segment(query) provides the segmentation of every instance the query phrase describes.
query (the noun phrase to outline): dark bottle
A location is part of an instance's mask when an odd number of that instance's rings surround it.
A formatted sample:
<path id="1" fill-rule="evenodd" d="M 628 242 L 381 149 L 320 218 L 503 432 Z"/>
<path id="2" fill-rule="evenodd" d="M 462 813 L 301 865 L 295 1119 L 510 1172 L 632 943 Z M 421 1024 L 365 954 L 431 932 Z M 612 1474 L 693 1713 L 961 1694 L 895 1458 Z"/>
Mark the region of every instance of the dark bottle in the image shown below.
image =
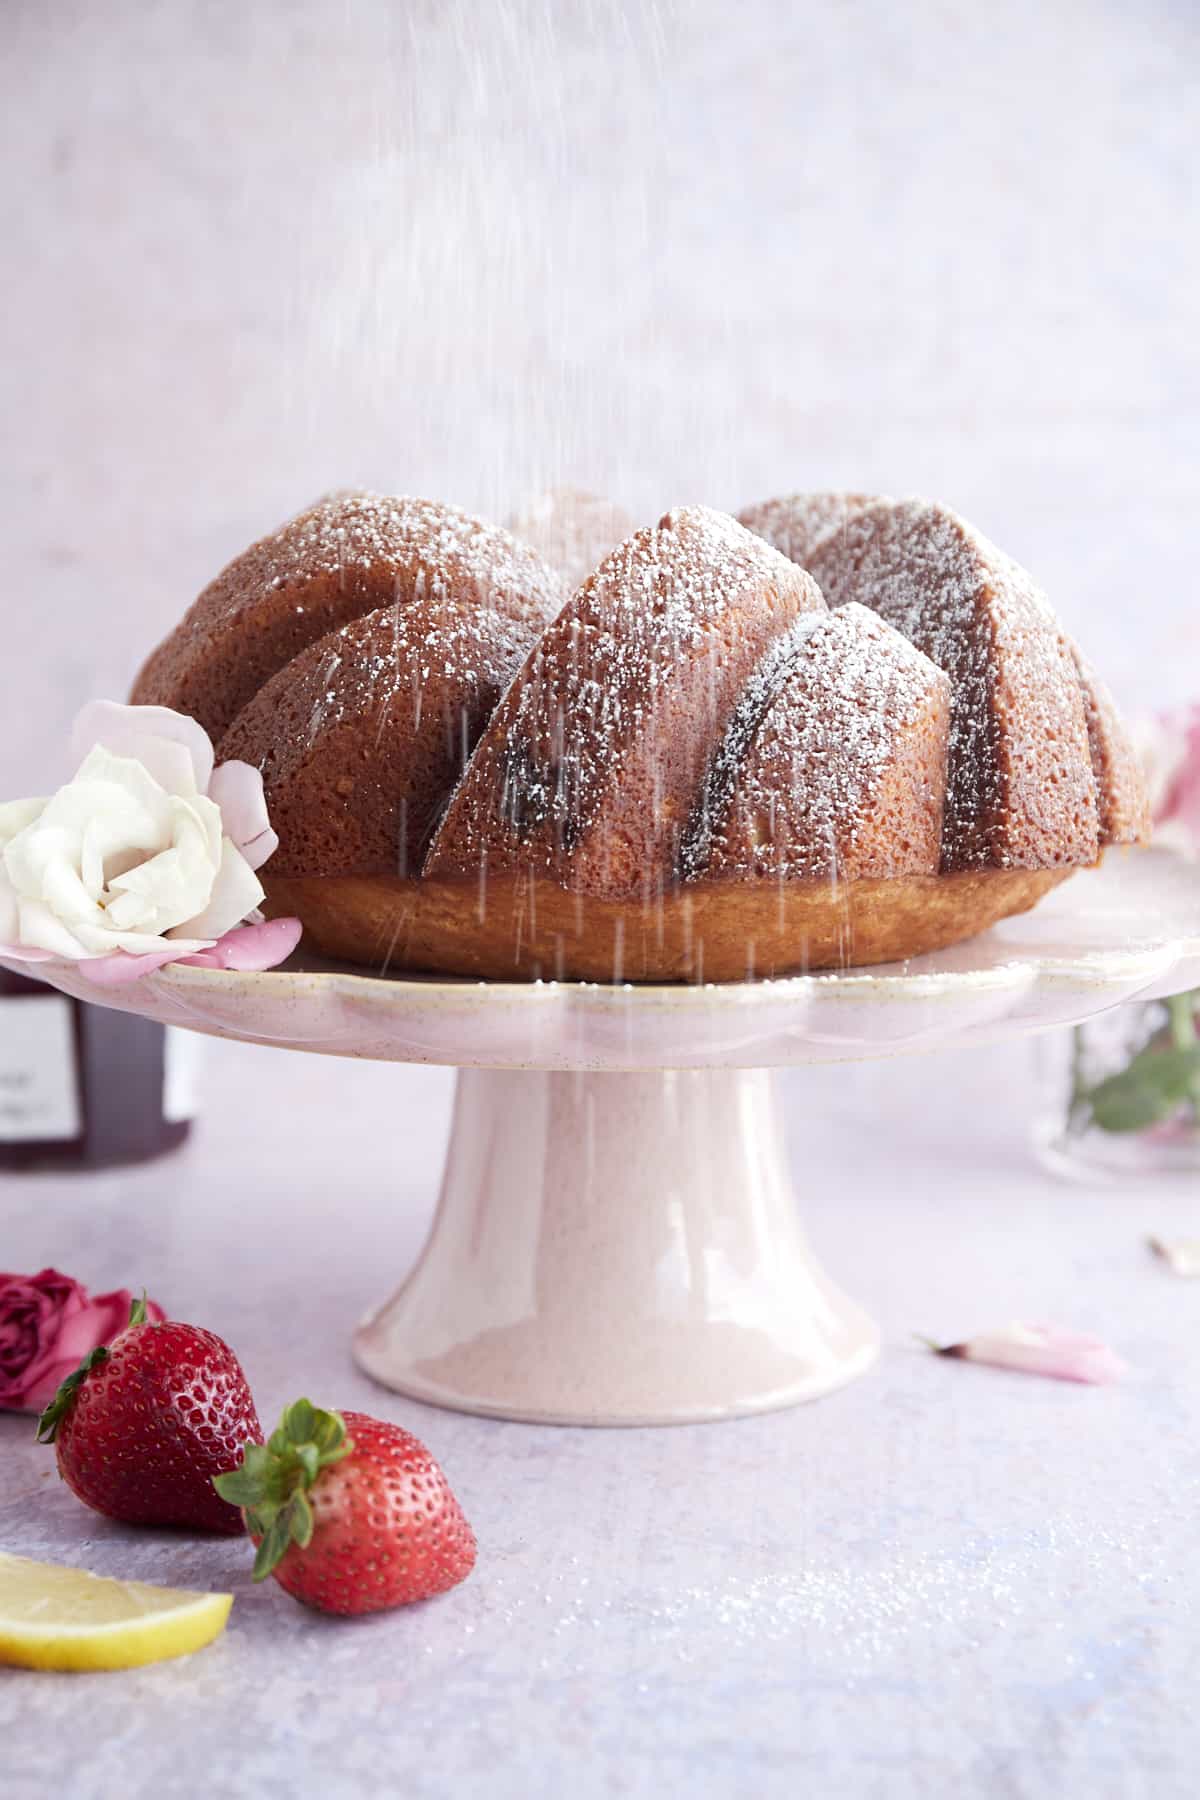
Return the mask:
<path id="1" fill-rule="evenodd" d="M 189 1048 L 186 1034 L 169 1032 L 154 1021 L 66 997 L 44 983 L 0 970 L 0 1170 L 69 1167 L 91 1168 L 148 1160 L 180 1146 L 188 1136 L 193 1112 L 189 1082 L 181 1065 Z"/>

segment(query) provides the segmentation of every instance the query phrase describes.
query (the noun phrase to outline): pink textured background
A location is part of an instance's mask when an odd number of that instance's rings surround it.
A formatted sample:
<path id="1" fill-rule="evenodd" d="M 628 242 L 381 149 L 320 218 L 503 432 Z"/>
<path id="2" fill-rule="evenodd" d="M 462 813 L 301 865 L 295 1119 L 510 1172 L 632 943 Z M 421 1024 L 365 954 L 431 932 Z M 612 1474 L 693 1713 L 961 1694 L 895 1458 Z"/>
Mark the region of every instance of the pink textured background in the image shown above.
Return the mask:
<path id="1" fill-rule="evenodd" d="M 123 690 L 143 652 L 231 553 L 325 487 L 363 481 L 497 510 L 549 478 L 606 488 L 640 514 L 693 498 L 731 507 L 784 486 L 831 482 L 932 492 L 953 502 L 1033 568 L 1127 702 L 1200 689 L 1200 635 L 1193 580 L 1199 235 L 1195 207 L 1195 11 L 1182 5 L 1053 4 L 787 7 L 764 0 L 678 4 L 211 4 L 12 0 L 4 10 L 0 136 L 4 244 L 14 281 L 2 352 L 5 655 L 0 663 L 0 791 L 38 787 L 78 701 Z"/>

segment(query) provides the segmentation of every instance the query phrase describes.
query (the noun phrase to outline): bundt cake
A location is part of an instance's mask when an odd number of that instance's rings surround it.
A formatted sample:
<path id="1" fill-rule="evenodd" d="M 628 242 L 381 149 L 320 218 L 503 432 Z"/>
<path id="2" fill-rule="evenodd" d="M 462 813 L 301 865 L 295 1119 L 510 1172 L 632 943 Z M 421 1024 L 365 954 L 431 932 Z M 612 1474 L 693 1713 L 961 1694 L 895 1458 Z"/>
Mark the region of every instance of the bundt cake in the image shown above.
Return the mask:
<path id="1" fill-rule="evenodd" d="M 491 876 L 520 873 L 551 881 L 567 892 L 613 901 L 656 900 L 677 882 L 681 844 L 715 746 L 722 742 L 743 695 L 781 635 L 801 613 L 825 611 L 821 595 L 809 576 L 723 514 L 684 507 L 630 537 L 605 559 L 547 628 L 489 722 L 430 848 L 425 872 L 433 878 L 466 878 L 482 867 Z"/>
<path id="2" fill-rule="evenodd" d="M 273 859 L 275 875 L 303 876 L 318 867 L 325 874 L 417 875 L 447 799 L 465 771 L 473 745 L 538 636 L 532 625 L 482 605 L 424 595 L 371 612 L 316 641 L 275 674 L 243 708 L 221 740 L 222 760 L 243 760 L 261 769 L 280 846 Z"/>
<path id="3" fill-rule="evenodd" d="M 132 698 L 135 704 L 163 704 L 198 719 L 215 741 L 262 686 L 301 653 L 331 631 L 380 608 L 426 599 L 435 607 L 445 598 L 498 613 L 537 632 L 559 609 L 569 590 L 530 546 L 456 508 L 428 501 L 353 492 L 327 497 L 235 559 L 200 596 L 177 628 L 150 657 L 135 682 Z"/>
<path id="4" fill-rule="evenodd" d="M 840 610 L 806 615 L 780 642 L 782 669 L 766 667 L 744 693 L 730 726 L 710 760 L 701 800 L 692 815 L 680 860 L 685 879 L 712 877 L 742 881 L 820 879 L 826 882 L 936 874 L 940 864 L 950 706 L 949 679 L 890 627 L 861 605 L 850 603 Z"/>
<path id="5" fill-rule="evenodd" d="M 728 515 L 689 505 L 636 532 L 608 504 L 571 492 L 547 496 L 500 529 L 433 502 L 350 493 L 331 496 L 243 555 L 209 587 L 140 673 L 133 698 L 191 713 L 215 736 L 219 755 L 260 766 L 280 848 L 262 872 L 269 911 L 301 916 L 309 949 L 376 969 L 409 969 L 502 979 L 721 980 L 897 960 L 958 940 L 1028 906 L 1110 844 L 1142 842 L 1148 829 L 1138 770 L 1110 699 L 1026 573 L 944 506 L 855 494 L 799 494 Z"/>

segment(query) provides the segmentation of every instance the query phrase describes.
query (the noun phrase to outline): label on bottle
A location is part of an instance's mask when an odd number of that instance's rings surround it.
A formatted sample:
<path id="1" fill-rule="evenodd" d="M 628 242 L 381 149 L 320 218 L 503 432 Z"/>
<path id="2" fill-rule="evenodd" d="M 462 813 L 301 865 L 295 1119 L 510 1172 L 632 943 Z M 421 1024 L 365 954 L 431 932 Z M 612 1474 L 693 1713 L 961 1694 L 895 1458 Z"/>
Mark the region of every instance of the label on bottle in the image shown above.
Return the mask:
<path id="1" fill-rule="evenodd" d="M 71 1141 L 79 1136 L 82 1124 L 71 1002 L 59 995 L 0 999 L 0 1142 Z"/>
<path id="2" fill-rule="evenodd" d="M 200 1058 L 200 1042 L 196 1033 L 169 1027 L 165 1030 L 164 1061 L 163 1117 L 168 1124 L 190 1122 L 196 1117 L 198 1110 L 197 1080 Z"/>

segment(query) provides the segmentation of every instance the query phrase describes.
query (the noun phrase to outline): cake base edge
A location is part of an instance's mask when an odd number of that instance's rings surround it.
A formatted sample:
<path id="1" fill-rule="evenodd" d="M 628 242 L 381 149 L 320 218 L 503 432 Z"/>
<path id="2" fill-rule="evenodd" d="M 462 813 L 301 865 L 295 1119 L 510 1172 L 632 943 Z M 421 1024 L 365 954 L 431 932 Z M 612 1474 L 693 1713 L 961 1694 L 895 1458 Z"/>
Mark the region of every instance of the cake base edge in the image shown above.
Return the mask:
<path id="1" fill-rule="evenodd" d="M 609 983 L 684 983 L 744 981 L 897 962 L 968 939 L 1008 916 L 1028 910 L 1076 870 L 995 869 L 837 883 L 815 880 L 774 883 L 696 882 L 642 902 L 598 900 L 527 875 L 496 877 L 487 883 L 380 876 L 276 877 L 263 870 L 267 915 L 300 917 L 309 949 L 376 973 L 444 974 L 496 981 L 581 980 Z"/>

